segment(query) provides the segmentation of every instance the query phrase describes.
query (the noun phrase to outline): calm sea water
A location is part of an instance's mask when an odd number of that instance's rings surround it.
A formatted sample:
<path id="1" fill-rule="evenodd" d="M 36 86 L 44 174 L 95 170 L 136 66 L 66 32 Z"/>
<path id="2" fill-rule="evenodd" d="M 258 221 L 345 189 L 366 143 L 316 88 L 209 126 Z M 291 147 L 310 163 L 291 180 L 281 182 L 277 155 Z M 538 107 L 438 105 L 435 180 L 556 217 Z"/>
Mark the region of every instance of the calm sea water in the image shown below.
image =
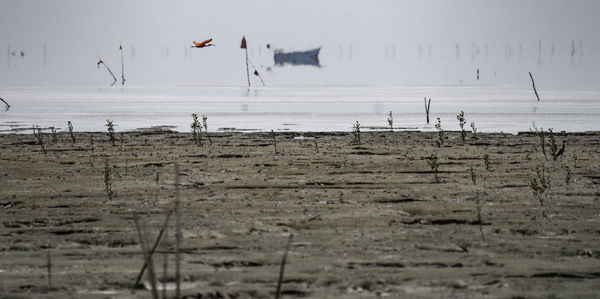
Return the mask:
<path id="1" fill-rule="evenodd" d="M 394 127 L 400 130 L 434 130 L 435 119 L 440 117 L 442 126 L 446 130 L 460 130 L 456 116 L 462 109 L 468 125 L 474 121 L 479 132 L 512 132 L 527 131 L 533 128 L 533 121 L 537 127 L 552 128 L 556 131 L 585 131 L 600 130 L 600 90 L 540 91 L 541 102 L 537 101 L 531 89 L 518 89 L 507 87 L 477 86 L 421 87 L 272 87 L 247 89 L 243 87 L 136 87 L 126 86 L 101 89 L 85 87 L 69 88 L 0 88 L 0 96 L 12 106 L 10 110 L 0 112 L 0 130 L 5 133 L 21 130 L 29 134 L 33 125 L 44 127 L 54 126 L 60 130 L 66 130 L 68 120 L 73 123 L 75 131 L 105 131 L 106 120 L 110 118 L 116 125 L 116 131 L 132 130 L 154 126 L 169 126 L 178 131 L 190 131 L 191 113 L 208 116 L 209 131 L 235 130 L 242 131 L 350 131 L 357 120 L 364 129 L 386 129 L 389 110 L 393 112 Z M 430 124 L 426 123 L 423 97 L 431 98 Z"/>

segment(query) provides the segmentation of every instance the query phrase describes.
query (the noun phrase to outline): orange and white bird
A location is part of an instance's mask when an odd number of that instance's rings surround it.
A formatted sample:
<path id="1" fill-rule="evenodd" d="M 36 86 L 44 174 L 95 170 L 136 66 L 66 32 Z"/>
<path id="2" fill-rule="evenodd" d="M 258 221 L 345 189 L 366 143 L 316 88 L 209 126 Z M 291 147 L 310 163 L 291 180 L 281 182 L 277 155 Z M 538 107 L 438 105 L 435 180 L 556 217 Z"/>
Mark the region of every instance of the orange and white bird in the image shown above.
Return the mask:
<path id="1" fill-rule="evenodd" d="M 195 41 L 191 42 L 194 44 L 190 47 L 195 48 L 202 48 L 211 46 L 215 46 L 214 44 L 210 44 L 210 43 L 212 40 L 212 38 L 199 43 Z"/>

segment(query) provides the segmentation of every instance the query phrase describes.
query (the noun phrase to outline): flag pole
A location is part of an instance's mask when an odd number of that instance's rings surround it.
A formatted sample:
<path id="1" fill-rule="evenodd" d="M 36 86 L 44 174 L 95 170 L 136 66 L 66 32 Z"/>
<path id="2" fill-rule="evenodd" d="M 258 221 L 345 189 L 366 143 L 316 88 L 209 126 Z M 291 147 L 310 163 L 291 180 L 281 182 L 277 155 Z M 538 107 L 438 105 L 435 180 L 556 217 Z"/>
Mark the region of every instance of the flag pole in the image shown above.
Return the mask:
<path id="1" fill-rule="evenodd" d="M 247 78 L 248 83 L 248 87 L 250 87 L 249 71 L 248 60 L 248 56 L 247 45 L 246 40 L 244 35 L 241 42 L 241 44 L 240 48 L 245 50 L 246 60 Z"/>

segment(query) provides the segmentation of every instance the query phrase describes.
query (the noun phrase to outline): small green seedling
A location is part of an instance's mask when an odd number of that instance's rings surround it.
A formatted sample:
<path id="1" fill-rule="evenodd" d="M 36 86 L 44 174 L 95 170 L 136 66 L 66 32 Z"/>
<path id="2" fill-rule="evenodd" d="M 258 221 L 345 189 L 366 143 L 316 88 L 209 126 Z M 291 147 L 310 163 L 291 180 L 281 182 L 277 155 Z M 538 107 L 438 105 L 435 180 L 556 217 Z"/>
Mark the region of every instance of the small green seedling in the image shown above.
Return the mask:
<path id="1" fill-rule="evenodd" d="M 427 162 L 429 165 L 434 175 L 435 180 L 436 184 L 440 182 L 439 178 L 438 173 L 439 166 L 438 159 L 437 155 L 433 154 L 431 154 L 431 156 L 426 158 Z"/>
<path id="2" fill-rule="evenodd" d="M 567 165 L 565 165 L 565 182 L 567 186 L 569 186 L 571 179 L 572 173 L 570 167 Z"/>
<path id="3" fill-rule="evenodd" d="M 549 160 L 547 158 L 546 150 L 545 133 L 545 131 L 541 127 L 539 131 L 536 126 L 535 128 L 535 123 L 533 124 L 535 132 L 539 139 L 540 147 L 545 158 L 545 160 Z"/>
<path id="4" fill-rule="evenodd" d="M 112 121 L 108 119 L 106 120 L 107 124 L 104 126 L 107 126 L 107 131 L 106 135 L 110 138 L 109 139 L 113 146 L 115 146 L 116 137 L 114 127 L 113 121 Z"/>
<path id="5" fill-rule="evenodd" d="M 202 115 L 203 121 L 203 126 L 205 134 L 209 142 L 209 145 L 213 146 L 212 145 L 212 141 L 210 136 L 208 132 L 207 121 L 207 117 L 206 115 Z"/>
<path id="6" fill-rule="evenodd" d="M 198 120 L 198 116 L 195 112 L 192 116 L 193 121 L 190 126 L 192 130 L 192 133 L 193 139 L 196 145 L 202 146 L 201 130 L 201 126 Z"/>
<path id="7" fill-rule="evenodd" d="M 551 187 L 549 170 L 543 165 L 538 165 L 535 170 L 536 174 L 534 178 L 530 180 L 530 188 L 533 192 L 535 197 L 537 198 L 540 203 L 540 205 L 543 209 L 545 202 L 547 198 L 547 192 Z"/>
<path id="8" fill-rule="evenodd" d="M 443 128 L 442 130 L 441 122 L 440 118 L 437 118 L 437 124 L 436 122 L 435 127 L 437 130 L 438 136 L 438 140 L 436 141 L 436 145 L 437 147 L 441 147 L 443 145 L 444 133 Z"/>
<path id="9" fill-rule="evenodd" d="M 491 164 L 489 160 L 489 154 L 485 154 L 484 157 L 484 161 L 485 169 L 488 171 L 492 170 L 491 169 Z"/>
<path id="10" fill-rule="evenodd" d="M 478 139 L 477 130 L 475 123 L 476 122 L 471 122 L 470 124 L 472 131 L 472 139 L 476 140 Z"/>

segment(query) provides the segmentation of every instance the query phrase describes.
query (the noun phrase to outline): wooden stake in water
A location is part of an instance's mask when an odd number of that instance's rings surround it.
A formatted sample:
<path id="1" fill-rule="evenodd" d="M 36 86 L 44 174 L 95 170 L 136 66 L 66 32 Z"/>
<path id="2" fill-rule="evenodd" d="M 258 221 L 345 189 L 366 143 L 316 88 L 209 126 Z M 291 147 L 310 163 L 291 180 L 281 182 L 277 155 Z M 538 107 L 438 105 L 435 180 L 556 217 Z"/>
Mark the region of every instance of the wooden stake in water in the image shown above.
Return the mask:
<path id="1" fill-rule="evenodd" d="M 111 86 L 115 86 L 114 85 L 117 81 L 117 80 L 113 73 L 110 69 L 103 61 L 100 57 L 97 57 L 99 61 L 97 63 L 98 69 L 100 66 L 100 64 L 104 65 L 104 66 L 112 77 L 113 78 L 113 82 L 112 82 Z"/>
<path id="2" fill-rule="evenodd" d="M 119 49 L 121 53 L 121 58 L 122 74 L 122 86 L 124 86 L 126 79 L 125 81 L 124 72 L 124 57 L 122 44 L 121 43 Z"/>
<path id="3" fill-rule="evenodd" d="M 536 96 L 538 102 L 539 100 L 540 102 L 540 99 L 536 89 L 534 80 L 532 75 L 530 71 L 529 74 L 529 75 L 531 79 L 534 92 Z"/>
<path id="4" fill-rule="evenodd" d="M 5 105 L 5 111 L 8 111 L 11 107 L 4 99 L 0 98 L 0 102 L 1 100 Z"/>
<path id="5" fill-rule="evenodd" d="M 245 50 L 246 60 L 247 78 L 248 83 L 248 87 L 250 87 L 249 71 L 248 60 L 248 56 L 247 45 L 246 40 L 244 35 L 242 40 L 240 48 Z"/>
<path id="6" fill-rule="evenodd" d="M 426 117 L 427 124 L 429 124 L 429 114 L 431 98 L 430 98 L 428 102 L 427 100 L 424 96 L 425 105 Z"/>

